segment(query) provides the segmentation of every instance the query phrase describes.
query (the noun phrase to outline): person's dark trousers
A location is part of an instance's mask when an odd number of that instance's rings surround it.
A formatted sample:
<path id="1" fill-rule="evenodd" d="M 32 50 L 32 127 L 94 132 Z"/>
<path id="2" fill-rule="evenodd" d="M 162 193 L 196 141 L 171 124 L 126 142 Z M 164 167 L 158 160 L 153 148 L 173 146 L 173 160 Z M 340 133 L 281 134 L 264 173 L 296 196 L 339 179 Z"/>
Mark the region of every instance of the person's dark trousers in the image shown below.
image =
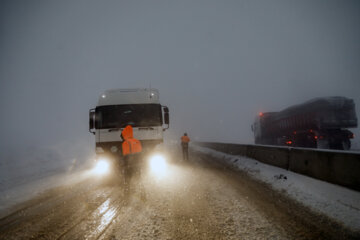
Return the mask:
<path id="1" fill-rule="evenodd" d="M 137 153 L 135 154 L 130 154 L 124 157 L 124 171 L 125 183 L 127 188 L 130 188 L 130 183 L 133 177 L 140 177 L 142 169 L 143 167 L 144 169 L 143 157 L 141 153 Z"/>
<path id="2" fill-rule="evenodd" d="M 183 144 L 182 148 L 183 156 L 183 160 L 188 160 L 189 156 L 188 158 L 188 146 L 184 146 Z"/>

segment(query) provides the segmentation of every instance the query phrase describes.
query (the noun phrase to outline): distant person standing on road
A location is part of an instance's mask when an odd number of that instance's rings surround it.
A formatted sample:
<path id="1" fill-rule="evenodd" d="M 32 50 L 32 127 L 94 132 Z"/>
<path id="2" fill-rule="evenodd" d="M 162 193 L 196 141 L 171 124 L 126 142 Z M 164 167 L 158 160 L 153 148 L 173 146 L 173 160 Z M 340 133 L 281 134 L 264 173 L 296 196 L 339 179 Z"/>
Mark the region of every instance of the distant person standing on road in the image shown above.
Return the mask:
<path id="1" fill-rule="evenodd" d="M 189 159 L 188 154 L 188 147 L 190 140 L 190 139 L 187 135 L 187 133 L 183 133 L 185 134 L 181 137 L 181 143 L 183 156 L 183 160 L 187 160 Z"/>

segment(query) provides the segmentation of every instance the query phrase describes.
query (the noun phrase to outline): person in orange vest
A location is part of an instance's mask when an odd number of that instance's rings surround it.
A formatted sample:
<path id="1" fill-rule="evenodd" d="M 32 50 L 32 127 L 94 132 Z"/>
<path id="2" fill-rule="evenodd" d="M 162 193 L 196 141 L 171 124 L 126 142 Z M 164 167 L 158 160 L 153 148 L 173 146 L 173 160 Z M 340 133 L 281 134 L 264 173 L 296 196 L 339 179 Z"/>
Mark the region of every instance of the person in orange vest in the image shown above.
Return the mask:
<path id="1" fill-rule="evenodd" d="M 122 148 L 122 155 L 125 157 L 129 155 L 130 155 L 142 152 L 142 147 L 141 142 L 133 137 L 133 130 L 132 126 L 128 125 L 124 128 L 124 129 L 121 134 L 121 138 L 123 139 Z"/>
<path id="2" fill-rule="evenodd" d="M 190 139 L 187 135 L 187 133 L 183 133 L 185 134 L 181 137 L 181 143 L 183 156 L 183 160 L 187 160 L 189 159 L 188 154 L 188 147 L 190 140 Z"/>
<path id="3" fill-rule="evenodd" d="M 126 186 L 127 191 L 129 191 L 130 187 L 130 181 L 132 177 L 133 174 L 137 172 L 141 172 L 141 157 L 142 147 L 141 142 L 133 137 L 133 130 L 132 126 L 128 125 L 127 125 L 121 133 L 121 138 L 123 139 L 122 148 L 122 152 L 124 167 L 124 178 Z"/>

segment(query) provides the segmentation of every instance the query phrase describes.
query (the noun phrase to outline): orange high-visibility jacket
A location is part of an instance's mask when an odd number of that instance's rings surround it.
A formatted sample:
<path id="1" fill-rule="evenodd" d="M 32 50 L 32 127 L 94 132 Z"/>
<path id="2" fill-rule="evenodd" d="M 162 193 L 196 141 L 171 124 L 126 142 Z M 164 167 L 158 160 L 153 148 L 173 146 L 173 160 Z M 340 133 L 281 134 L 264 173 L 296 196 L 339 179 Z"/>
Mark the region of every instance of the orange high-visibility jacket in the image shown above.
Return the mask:
<path id="1" fill-rule="evenodd" d="M 190 138 L 187 136 L 182 136 L 181 138 L 181 142 L 184 143 L 189 143 L 190 142 Z"/>
<path id="2" fill-rule="evenodd" d="M 142 150 L 141 142 L 133 137 L 133 130 L 131 126 L 129 125 L 125 127 L 121 134 L 124 140 L 124 141 L 122 144 L 122 150 L 123 156 L 125 156 L 129 154 L 132 154 L 141 152 Z"/>

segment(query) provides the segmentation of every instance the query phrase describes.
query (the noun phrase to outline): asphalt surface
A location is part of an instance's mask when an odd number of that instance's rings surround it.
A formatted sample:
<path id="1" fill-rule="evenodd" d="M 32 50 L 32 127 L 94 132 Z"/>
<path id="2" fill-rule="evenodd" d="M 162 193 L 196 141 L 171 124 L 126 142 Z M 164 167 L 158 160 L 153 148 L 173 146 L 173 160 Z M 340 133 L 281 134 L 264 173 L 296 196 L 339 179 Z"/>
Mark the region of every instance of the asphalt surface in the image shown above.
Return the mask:
<path id="1" fill-rule="evenodd" d="M 141 176 L 134 177 L 131 183 L 130 190 L 125 192 L 121 177 L 115 176 L 104 178 L 100 178 L 93 176 L 80 183 L 47 191 L 40 196 L 17 206 L 14 213 L 0 220 L 0 239 L 342 239 L 350 238 L 339 227 L 328 221 L 325 217 L 317 215 L 274 192 L 267 186 L 253 180 L 243 173 L 228 169 L 207 156 L 191 153 L 189 162 L 185 163 L 180 161 L 179 154 L 175 152 L 169 156 L 170 162 L 164 172 L 155 173 L 148 169 L 142 172 Z"/>

